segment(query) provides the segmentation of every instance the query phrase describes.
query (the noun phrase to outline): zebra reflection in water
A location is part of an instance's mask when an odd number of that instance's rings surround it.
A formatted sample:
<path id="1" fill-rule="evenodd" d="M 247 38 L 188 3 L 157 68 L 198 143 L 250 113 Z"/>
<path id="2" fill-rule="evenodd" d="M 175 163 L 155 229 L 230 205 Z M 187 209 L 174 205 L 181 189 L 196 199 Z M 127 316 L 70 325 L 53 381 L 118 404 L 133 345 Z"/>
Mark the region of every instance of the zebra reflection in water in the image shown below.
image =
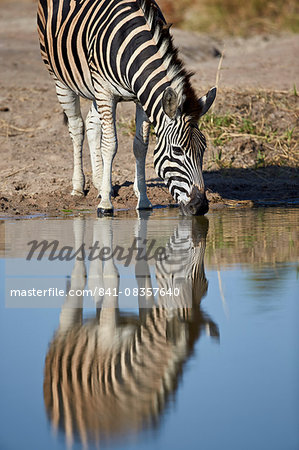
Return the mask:
<path id="1" fill-rule="evenodd" d="M 64 430 L 69 447 L 77 437 L 86 448 L 89 442 L 99 442 L 138 432 L 144 428 L 157 426 L 169 398 L 174 395 L 183 372 L 183 366 L 193 352 L 194 345 L 203 331 L 218 339 L 219 335 L 217 326 L 200 308 L 201 299 L 206 294 L 208 285 L 204 271 L 204 255 L 208 221 L 204 218 L 181 219 L 171 234 L 166 247 L 166 259 L 154 263 L 158 288 L 170 289 L 179 288 L 179 296 L 139 296 L 139 315 L 126 315 L 120 311 L 117 297 L 107 296 L 94 298 L 97 306 L 95 317 L 83 321 L 83 298 L 67 296 L 60 315 L 60 323 L 46 357 L 44 379 L 44 399 L 47 412 L 54 428 Z M 114 260 L 104 261 L 92 261 L 89 268 L 88 289 L 97 286 L 119 290 L 119 274 Z M 107 218 L 94 222 L 93 239 L 113 248 L 113 219 Z M 135 261 L 135 275 L 139 289 L 152 287 L 149 263 L 145 260 Z M 85 261 L 76 260 L 72 274 L 69 289 L 84 289 L 86 281 Z M 147 235 L 148 220 L 136 220 L 135 234 L 139 239 L 139 252 L 146 251 L 144 240 Z M 84 241 L 84 220 L 79 219 L 74 223 L 75 243 L 77 249 Z"/>

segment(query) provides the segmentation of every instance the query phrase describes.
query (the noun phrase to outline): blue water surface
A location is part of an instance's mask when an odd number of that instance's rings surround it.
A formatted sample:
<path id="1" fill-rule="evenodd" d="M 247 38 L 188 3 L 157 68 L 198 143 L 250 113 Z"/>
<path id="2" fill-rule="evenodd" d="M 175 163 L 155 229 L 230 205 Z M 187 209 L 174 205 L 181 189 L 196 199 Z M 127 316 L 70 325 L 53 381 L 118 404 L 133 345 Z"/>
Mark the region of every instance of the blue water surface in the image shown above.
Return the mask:
<path id="1" fill-rule="evenodd" d="M 184 364 L 177 385 L 162 411 L 157 423 L 135 433 L 124 433 L 120 438 L 101 441 L 99 448 L 128 449 L 192 449 L 215 450 L 221 449 L 264 450 L 295 450 L 299 448 L 299 351 L 298 262 L 291 260 L 258 266 L 242 263 L 229 266 L 219 263 L 218 267 L 206 266 L 205 273 L 208 283 L 208 291 L 201 304 L 202 309 L 218 327 L 219 338 L 209 336 L 209 332 L 201 334 Z M 6 308 L 5 303 L 5 259 L 0 259 L 1 285 L 0 296 L 0 359 L 1 363 L 0 404 L 0 448 L 4 450 L 33 449 L 57 450 L 67 448 L 64 430 L 55 433 L 45 410 L 43 395 L 44 364 L 49 345 L 58 326 L 60 308 Z M 82 448 L 80 441 L 75 439 L 71 448 Z M 88 448 L 97 447 L 89 441 Z"/>

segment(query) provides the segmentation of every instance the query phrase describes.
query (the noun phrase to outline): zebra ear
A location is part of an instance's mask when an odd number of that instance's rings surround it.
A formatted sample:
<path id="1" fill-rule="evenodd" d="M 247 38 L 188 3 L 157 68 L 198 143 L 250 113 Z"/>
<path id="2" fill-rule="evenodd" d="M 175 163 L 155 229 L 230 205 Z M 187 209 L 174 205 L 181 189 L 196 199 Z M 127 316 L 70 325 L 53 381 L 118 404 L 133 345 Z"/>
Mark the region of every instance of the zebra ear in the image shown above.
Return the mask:
<path id="1" fill-rule="evenodd" d="M 216 87 L 211 88 L 208 93 L 199 99 L 200 115 L 201 116 L 205 114 L 209 109 L 212 105 L 215 99 L 216 95 L 216 91 L 217 91 Z"/>
<path id="2" fill-rule="evenodd" d="M 163 94 L 162 103 L 164 112 L 171 120 L 175 117 L 178 107 L 178 97 L 176 93 L 171 87 L 167 87 Z"/>

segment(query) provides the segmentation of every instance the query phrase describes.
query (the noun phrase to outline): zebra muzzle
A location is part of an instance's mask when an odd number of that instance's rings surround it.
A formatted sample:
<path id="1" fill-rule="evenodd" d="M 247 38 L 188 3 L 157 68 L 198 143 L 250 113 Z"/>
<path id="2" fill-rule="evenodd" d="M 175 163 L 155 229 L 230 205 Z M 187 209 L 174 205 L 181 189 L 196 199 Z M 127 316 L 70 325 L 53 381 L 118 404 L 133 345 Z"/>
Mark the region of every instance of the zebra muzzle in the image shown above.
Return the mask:
<path id="1" fill-rule="evenodd" d="M 181 204 L 181 208 L 184 215 L 192 215 L 194 216 L 203 215 L 207 213 L 209 208 L 208 202 L 205 191 L 202 187 L 201 190 L 199 187 L 194 185 L 192 188 L 190 195 L 190 201 L 186 204 L 185 205 Z"/>

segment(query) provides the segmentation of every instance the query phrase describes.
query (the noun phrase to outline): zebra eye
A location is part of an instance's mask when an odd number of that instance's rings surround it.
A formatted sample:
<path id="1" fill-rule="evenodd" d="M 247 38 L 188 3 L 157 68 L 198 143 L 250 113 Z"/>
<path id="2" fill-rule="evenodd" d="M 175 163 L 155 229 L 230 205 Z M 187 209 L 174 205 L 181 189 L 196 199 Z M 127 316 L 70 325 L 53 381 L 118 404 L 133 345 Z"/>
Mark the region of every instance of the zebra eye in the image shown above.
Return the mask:
<path id="1" fill-rule="evenodd" d="M 184 151 L 179 147 L 174 146 L 173 149 L 173 154 L 177 156 L 182 156 L 184 153 Z"/>

